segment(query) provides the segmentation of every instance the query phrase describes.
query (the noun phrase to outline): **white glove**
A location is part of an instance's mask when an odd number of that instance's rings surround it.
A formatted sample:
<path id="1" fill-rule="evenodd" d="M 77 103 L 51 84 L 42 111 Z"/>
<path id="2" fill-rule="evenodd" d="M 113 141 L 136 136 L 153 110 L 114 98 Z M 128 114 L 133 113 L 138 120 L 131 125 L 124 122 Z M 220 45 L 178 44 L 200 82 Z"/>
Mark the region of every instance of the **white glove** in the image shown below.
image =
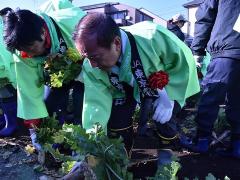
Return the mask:
<path id="1" fill-rule="evenodd" d="M 37 142 L 36 130 L 34 129 L 29 129 L 31 141 L 32 141 L 32 145 L 34 146 L 37 151 L 41 151 L 42 149 L 41 145 Z"/>
<path id="2" fill-rule="evenodd" d="M 202 67 L 202 63 L 204 58 L 204 56 L 202 56 L 194 55 L 194 57 L 196 65 L 197 68 L 201 68 Z"/>
<path id="3" fill-rule="evenodd" d="M 153 106 L 154 113 L 152 117 L 152 119 L 163 124 L 167 122 L 171 119 L 174 106 L 174 101 L 170 100 L 165 89 L 161 90 L 158 89 L 158 91 L 159 97 L 154 101 Z"/>

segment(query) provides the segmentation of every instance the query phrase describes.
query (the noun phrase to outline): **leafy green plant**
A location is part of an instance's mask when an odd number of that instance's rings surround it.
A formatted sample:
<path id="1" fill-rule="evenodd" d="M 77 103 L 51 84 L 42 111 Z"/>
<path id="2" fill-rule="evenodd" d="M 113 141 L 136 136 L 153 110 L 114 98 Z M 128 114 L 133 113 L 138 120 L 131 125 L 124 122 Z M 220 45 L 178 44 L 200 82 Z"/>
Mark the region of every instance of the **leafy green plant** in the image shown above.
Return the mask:
<path id="1" fill-rule="evenodd" d="M 217 180 L 217 179 L 212 173 L 208 173 L 208 174 L 205 178 L 205 180 Z M 229 178 L 226 176 L 225 175 L 224 180 L 230 180 L 230 178 Z"/>
<path id="2" fill-rule="evenodd" d="M 140 113 L 140 105 L 138 105 L 136 106 L 132 119 L 133 117 L 133 122 L 137 123 L 139 121 Z"/>
<path id="3" fill-rule="evenodd" d="M 209 173 L 206 177 L 205 180 L 217 180 L 215 176 L 213 174 Z"/>
<path id="4" fill-rule="evenodd" d="M 208 174 L 205 178 L 205 180 L 218 180 L 212 173 L 208 173 Z M 226 176 L 225 175 L 224 180 L 230 180 L 230 178 Z M 196 177 L 192 180 L 198 180 L 200 179 Z M 184 180 L 188 180 L 190 179 L 185 177 Z"/>
<path id="5" fill-rule="evenodd" d="M 132 174 L 127 171 L 128 161 L 129 163 L 128 157 L 121 139 L 111 139 L 107 136 L 103 130 L 100 125 L 95 125 L 91 133 L 86 133 L 86 130 L 79 126 L 70 124 L 71 125 L 64 124 L 61 129 L 53 133 L 51 139 L 46 141 L 48 143 L 43 143 L 44 150 L 51 153 L 56 160 L 62 162 L 63 171 L 69 171 L 74 163 L 74 162 L 79 161 L 85 160 L 92 168 L 96 175 L 100 179 L 119 179 L 123 179 L 125 180 L 132 179 Z M 57 143 L 67 148 L 70 148 L 76 155 L 72 156 L 63 154 L 57 149 L 53 149 L 52 144 Z M 52 133 L 53 131 L 48 132 Z"/>
<path id="6" fill-rule="evenodd" d="M 76 78 L 81 71 L 83 61 L 83 57 L 79 54 L 77 50 L 72 48 L 68 48 L 64 54 L 58 54 L 50 56 L 46 59 L 44 66 L 44 69 L 45 79 L 40 79 L 39 85 L 44 82 L 45 83 L 51 87 L 53 87 L 57 88 L 61 87 L 65 84 L 69 83 Z"/>
<path id="7" fill-rule="evenodd" d="M 181 167 L 180 163 L 177 162 L 177 161 L 173 161 L 169 164 L 163 165 L 159 166 L 159 167 L 155 175 L 156 176 L 152 178 L 148 178 L 148 180 L 160 180 L 158 179 L 165 180 L 177 180 L 177 176 L 176 175 L 179 170 Z"/>
<path id="8" fill-rule="evenodd" d="M 214 128 L 215 132 L 219 133 L 224 131 L 225 130 L 230 128 L 230 126 L 226 119 L 226 115 L 225 110 L 224 108 L 220 108 L 219 111 L 217 120 L 215 121 Z"/>
<path id="9" fill-rule="evenodd" d="M 40 127 L 36 129 L 38 142 L 41 144 L 49 143 L 52 144 L 54 143 L 53 135 L 61 129 L 61 125 L 60 127 L 59 122 L 54 116 L 52 117 L 48 117 L 43 119 L 41 124 Z"/>
<path id="10" fill-rule="evenodd" d="M 67 162 L 63 162 L 62 165 L 62 171 L 63 173 L 67 173 L 70 172 L 71 168 L 72 169 L 74 165 L 77 161 L 65 161 Z"/>

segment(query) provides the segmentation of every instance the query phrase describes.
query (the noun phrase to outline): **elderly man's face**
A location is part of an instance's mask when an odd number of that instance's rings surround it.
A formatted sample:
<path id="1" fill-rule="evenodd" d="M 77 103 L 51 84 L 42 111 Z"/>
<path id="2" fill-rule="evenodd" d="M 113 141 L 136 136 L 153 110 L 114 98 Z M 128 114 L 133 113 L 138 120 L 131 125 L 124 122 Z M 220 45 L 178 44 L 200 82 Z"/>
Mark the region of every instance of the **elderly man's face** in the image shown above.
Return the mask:
<path id="1" fill-rule="evenodd" d="M 92 67 L 97 67 L 105 71 L 108 71 L 115 65 L 119 58 L 121 53 L 121 41 L 120 37 L 116 36 L 111 44 L 110 48 L 108 48 L 102 47 L 97 44 L 97 41 L 95 36 L 88 38 L 82 38 L 81 42 L 79 42 L 75 44 L 79 52 L 91 62 Z"/>

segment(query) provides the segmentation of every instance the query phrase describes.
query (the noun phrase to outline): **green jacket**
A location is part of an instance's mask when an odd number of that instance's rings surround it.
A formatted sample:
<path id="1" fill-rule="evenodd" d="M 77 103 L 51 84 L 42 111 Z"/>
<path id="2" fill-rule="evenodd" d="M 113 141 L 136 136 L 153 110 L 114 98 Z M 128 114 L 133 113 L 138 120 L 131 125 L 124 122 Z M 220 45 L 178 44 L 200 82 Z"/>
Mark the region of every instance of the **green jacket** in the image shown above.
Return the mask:
<path id="1" fill-rule="evenodd" d="M 205 55 L 202 63 L 201 71 L 203 75 L 204 76 L 205 76 L 207 72 L 207 68 L 211 60 L 211 57 L 209 53 L 207 51 L 206 53 L 206 57 Z"/>
<path id="2" fill-rule="evenodd" d="M 166 71 L 169 75 L 169 82 L 165 88 L 170 98 L 179 102 L 183 106 L 186 98 L 200 91 L 195 62 L 190 49 L 179 39 L 165 28 L 150 22 L 142 22 L 137 24 L 122 28 L 130 32 L 134 35 L 145 73 L 147 77 L 151 74 L 160 70 Z M 85 87 L 85 93 L 83 109 L 83 128 L 90 129 L 94 123 L 98 122 L 106 129 L 108 120 L 110 116 L 113 98 L 125 96 L 119 92 L 116 88 L 111 85 L 107 73 L 97 68 L 92 68 L 87 60 L 84 64 L 83 75 Z M 119 76 L 119 80 L 131 84 L 132 75 L 130 63 L 131 61 L 131 48 L 128 40 L 124 53 L 120 68 Z M 134 81 L 133 83 L 134 87 L 134 97 L 138 102 L 140 97 L 138 84 Z"/>
<path id="3" fill-rule="evenodd" d="M 43 64 L 46 58 L 47 57 L 42 57 L 22 59 L 18 51 L 14 56 L 16 63 L 16 77 L 17 81 L 18 101 L 18 112 L 17 116 L 26 120 L 47 117 L 48 115 L 46 107 L 43 99 L 44 93 L 44 85 L 39 86 L 39 82 L 43 77 Z M 66 8 L 53 11 L 47 14 L 41 13 L 40 15 L 46 23 L 50 33 L 51 39 L 51 53 L 57 53 L 59 50 L 59 43 L 56 31 L 54 26 L 49 16 L 53 18 L 58 25 L 66 42 L 69 47 L 74 47 L 74 44 L 72 40 L 72 34 L 76 25 L 79 21 L 85 14 L 81 9 L 70 4 L 68 0 L 58 0 L 60 1 L 53 0 L 53 3 L 61 3 L 66 2 Z"/>
<path id="4" fill-rule="evenodd" d="M 2 19 L 0 19 L 0 36 L 1 34 L 0 41 L 0 50 L 1 48 L 0 55 L 0 78 L 8 78 L 8 79 L 15 88 L 16 86 L 16 81 L 15 68 L 12 54 L 7 50 L 4 44 L 3 39 L 3 28 Z"/>
<path id="5" fill-rule="evenodd" d="M 46 13 L 50 13 L 54 11 L 62 10 L 63 9 L 70 8 L 72 7 L 72 3 L 68 0 L 56 0 L 58 1 L 54 0 L 56 1 L 52 0 L 49 0 L 47 1 L 43 4 L 40 6 L 39 11 L 42 12 Z"/>

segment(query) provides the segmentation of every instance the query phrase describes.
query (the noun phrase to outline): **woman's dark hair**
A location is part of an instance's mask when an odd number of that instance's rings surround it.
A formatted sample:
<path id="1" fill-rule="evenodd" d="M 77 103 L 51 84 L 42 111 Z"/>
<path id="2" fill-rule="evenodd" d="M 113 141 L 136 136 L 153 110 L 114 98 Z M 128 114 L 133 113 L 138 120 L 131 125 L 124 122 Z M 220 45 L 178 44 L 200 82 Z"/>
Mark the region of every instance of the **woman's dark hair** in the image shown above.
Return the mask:
<path id="1" fill-rule="evenodd" d="M 76 43 L 81 42 L 82 38 L 86 38 L 91 37 L 95 35 L 97 39 L 97 44 L 102 47 L 109 48 L 110 48 L 111 44 L 116 36 L 120 36 L 120 30 L 118 26 L 114 20 L 109 16 L 108 16 L 103 13 L 89 13 L 84 17 L 82 18 L 76 27 L 74 32 L 73 35 L 73 39 Z"/>
<path id="2" fill-rule="evenodd" d="M 10 11 L 5 17 L 3 23 L 4 27 L 3 34 L 4 41 L 6 45 L 8 50 L 12 51 L 12 52 L 16 50 L 21 50 L 25 47 L 30 45 L 35 41 L 42 41 L 41 35 L 42 35 L 44 24 L 45 23 L 43 19 L 39 16 L 35 14 L 28 10 L 19 10 L 15 12 L 14 11 Z"/>

